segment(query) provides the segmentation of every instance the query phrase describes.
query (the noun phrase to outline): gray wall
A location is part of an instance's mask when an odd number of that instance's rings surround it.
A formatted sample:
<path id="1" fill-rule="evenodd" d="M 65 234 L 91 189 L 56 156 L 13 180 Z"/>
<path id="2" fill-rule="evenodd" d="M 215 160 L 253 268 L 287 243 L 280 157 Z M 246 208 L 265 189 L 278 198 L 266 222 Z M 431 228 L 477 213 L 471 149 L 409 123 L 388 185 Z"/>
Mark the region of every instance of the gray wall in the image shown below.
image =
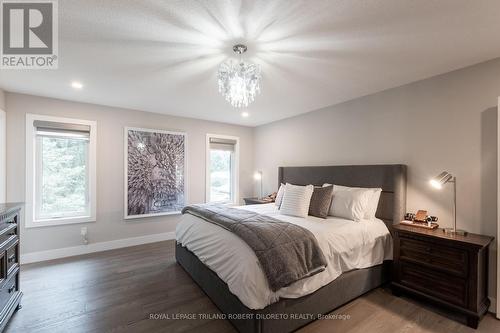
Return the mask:
<path id="1" fill-rule="evenodd" d="M 0 109 L 5 110 L 5 100 L 6 98 L 4 90 L 0 89 Z"/>
<path id="2" fill-rule="evenodd" d="M 101 242 L 173 231 L 180 216 L 172 216 L 124 220 L 123 187 L 123 163 L 124 157 L 123 128 L 127 126 L 184 131 L 188 134 L 188 200 L 193 203 L 205 201 L 205 146 L 207 133 L 232 135 L 240 137 L 240 197 L 251 195 L 253 190 L 253 128 L 229 125 L 213 122 L 168 116 L 144 112 L 79 103 L 12 93 L 7 93 L 7 140 L 8 144 L 7 159 L 7 201 L 24 201 L 25 185 L 25 113 L 53 115 L 97 121 L 98 130 L 97 143 L 97 222 L 85 224 L 88 228 L 90 242 Z M 27 253 L 81 245 L 80 228 L 83 224 L 51 227 L 26 229 L 22 227 L 22 242 L 21 253 Z"/>
<path id="3" fill-rule="evenodd" d="M 500 58 L 485 63 L 361 98 L 296 117 L 258 127 L 255 132 L 255 168 L 264 172 L 264 187 L 267 192 L 277 191 L 277 166 L 364 164 L 403 163 L 408 165 L 408 188 L 407 211 L 425 209 L 439 217 L 441 226 L 452 226 L 452 186 L 436 191 L 428 186 L 428 179 L 446 169 L 457 176 L 458 226 L 473 232 L 496 236 L 497 222 L 496 214 L 497 184 L 497 99 L 500 94 Z M 490 261 L 490 295 L 494 297 L 496 276 L 496 246 L 492 247 Z"/>

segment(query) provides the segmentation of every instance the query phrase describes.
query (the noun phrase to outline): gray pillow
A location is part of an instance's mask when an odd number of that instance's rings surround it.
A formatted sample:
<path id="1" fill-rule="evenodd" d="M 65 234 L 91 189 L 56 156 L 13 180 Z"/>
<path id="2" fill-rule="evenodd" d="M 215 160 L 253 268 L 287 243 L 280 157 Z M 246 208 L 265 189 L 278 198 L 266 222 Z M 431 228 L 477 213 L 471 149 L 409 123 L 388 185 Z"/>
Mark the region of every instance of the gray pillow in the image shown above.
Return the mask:
<path id="1" fill-rule="evenodd" d="M 333 196 L 333 186 L 327 186 L 325 187 L 315 187 L 311 199 L 309 209 L 309 215 L 321 218 L 327 218 Z"/>

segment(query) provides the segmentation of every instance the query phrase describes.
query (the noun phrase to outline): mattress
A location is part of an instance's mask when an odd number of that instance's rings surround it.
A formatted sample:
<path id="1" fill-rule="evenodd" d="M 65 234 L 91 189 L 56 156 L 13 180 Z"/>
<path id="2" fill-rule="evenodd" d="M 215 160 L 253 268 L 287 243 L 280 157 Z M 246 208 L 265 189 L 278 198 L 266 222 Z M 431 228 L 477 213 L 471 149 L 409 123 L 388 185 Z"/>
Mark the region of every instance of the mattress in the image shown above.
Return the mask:
<path id="1" fill-rule="evenodd" d="M 328 266 L 323 272 L 298 281 L 273 293 L 270 289 L 262 269 L 255 254 L 250 247 L 237 236 L 225 229 L 194 216 L 187 214 L 183 215 L 176 229 L 176 240 L 193 253 L 208 267 L 213 271 L 227 284 L 229 289 L 246 306 L 251 309 L 262 309 L 282 298 L 298 298 L 314 292 L 334 280 L 343 273 L 355 269 L 366 268 L 381 264 L 386 260 L 392 259 L 392 239 L 384 222 L 378 219 L 355 222 L 341 218 L 331 217 L 323 219 L 310 216 L 303 218 L 281 215 L 275 205 L 271 204 L 242 206 L 236 208 L 251 210 L 287 222 L 295 224 L 307 229 L 313 233 L 327 260 Z"/>

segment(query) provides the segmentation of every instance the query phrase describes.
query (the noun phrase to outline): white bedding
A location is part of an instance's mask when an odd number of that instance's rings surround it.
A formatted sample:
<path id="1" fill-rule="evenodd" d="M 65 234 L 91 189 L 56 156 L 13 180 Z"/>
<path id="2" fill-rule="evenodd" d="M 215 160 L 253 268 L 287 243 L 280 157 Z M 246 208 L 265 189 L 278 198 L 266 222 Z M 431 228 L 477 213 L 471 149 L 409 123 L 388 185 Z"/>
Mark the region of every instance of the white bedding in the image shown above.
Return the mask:
<path id="1" fill-rule="evenodd" d="M 311 293 L 334 280 L 344 272 L 354 269 L 366 268 L 380 264 L 385 260 L 392 259 L 392 239 L 388 230 L 383 221 L 376 219 L 357 222 L 329 216 L 326 220 L 310 216 L 304 218 L 281 215 L 277 207 L 272 204 L 242 206 L 235 208 L 246 209 L 271 216 L 277 219 L 298 225 L 307 229 L 313 233 L 327 260 L 328 265 L 325 271 L 294 283 L 275 292 L 271 291 L 256 256 L 250 247 L 237 236 L 227 230 L 189 214 L 184 214 L 176 229 L 176 240 L 196 255 L 201 261 L 218 275 L 228 286 L 231 292 L 238 297 L 243 304 L 252 309 L 261 309 L 281 298 L 297 298 Z"/>

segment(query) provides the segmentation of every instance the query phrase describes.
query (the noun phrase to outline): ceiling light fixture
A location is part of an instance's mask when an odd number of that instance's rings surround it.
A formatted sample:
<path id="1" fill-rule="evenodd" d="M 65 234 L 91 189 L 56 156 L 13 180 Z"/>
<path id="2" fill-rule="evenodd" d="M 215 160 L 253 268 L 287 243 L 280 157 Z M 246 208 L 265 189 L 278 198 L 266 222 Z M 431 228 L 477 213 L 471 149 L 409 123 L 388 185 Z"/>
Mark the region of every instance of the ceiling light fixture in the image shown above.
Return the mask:
<path id="1" fill-rule="evenodd" d="M 239 61 L 230 60 L 221 64 L 219 67 L 217 76 L 218 80 L 219 91 L 232 106 L 237 108 L 246 107 L 254 101 L 256 95 L 260 93 L 261 74 L 261 70 L 259 65 L 242 61 L 242 54 L 247 51 L 247 47 L 242 44 L 233 45 L 233 51 L 239 55 Z"/>
<path id="2" fill-rule="evenodd" d="M 73 81 L 71 84 L 71 86 L 75 89 L 81 89 L 83 88 L 83 84 L 77 81 Z"/>
<path id="3" fill-rule="evenodd" d="M 245 118 L 249 117 L 249 113 L 247 112 L 243 112 L 242 111 L 241 116 Z"/>

